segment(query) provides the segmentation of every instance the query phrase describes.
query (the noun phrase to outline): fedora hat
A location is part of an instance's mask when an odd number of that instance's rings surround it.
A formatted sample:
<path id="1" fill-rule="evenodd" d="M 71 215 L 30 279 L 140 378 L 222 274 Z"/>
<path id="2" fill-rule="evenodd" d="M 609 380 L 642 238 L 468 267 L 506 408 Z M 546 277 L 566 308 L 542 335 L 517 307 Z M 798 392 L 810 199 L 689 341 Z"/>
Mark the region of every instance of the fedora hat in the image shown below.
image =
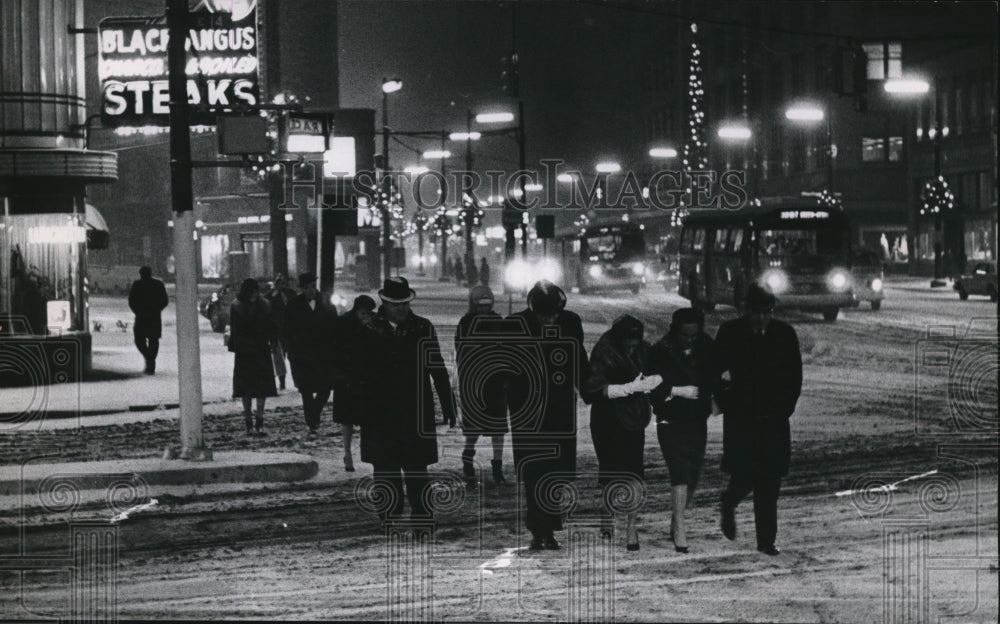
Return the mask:
<path id="1" fill-rule="evenodd" d="M 298 287 L 303 288 L 312 285 L 316 283 L 317 279 L 315 274 L 310 272 L 299 274 L 298 279 Z"/>
<path id="2" fill-rule="evenodd" d="M 415 291 L 409 287 L 407 279 L 403 277 L 391 277 L 384 280 L 383 288 L 377 292 L 383 302 L 396 303 L 405 303 L 413 300 L 416 296 Z"/>
<path id="3" fill-rule="evenodd" d="M 748 288 L 746 298 L 746 303 L 749 308 L 771 308 L 777 303 L 777 299 L 771 291 L 753 282 Z"/>

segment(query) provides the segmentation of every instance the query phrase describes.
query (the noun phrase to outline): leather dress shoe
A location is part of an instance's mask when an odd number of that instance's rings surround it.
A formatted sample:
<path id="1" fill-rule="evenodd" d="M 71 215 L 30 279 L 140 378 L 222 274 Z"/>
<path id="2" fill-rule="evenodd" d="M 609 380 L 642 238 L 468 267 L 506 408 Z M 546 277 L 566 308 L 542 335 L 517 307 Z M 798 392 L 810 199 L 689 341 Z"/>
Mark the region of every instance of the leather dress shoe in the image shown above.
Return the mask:
<path id="1" fill-rule="evenodd" d="M 538 535 L 533 535 L 533 537 L 528 548 L 529 551 L 540 551 L 545 549 L 545 545 L 542 536 Z"/>
<path id="2" fill-rule="evenodd" d="M 721 507 L 721 529 L 724 536 L 730 540 L 735 540 L 736 534 L 735 509 L 724 504 Z"/>
<path id="3" fill-rule="evenodd" d="M 543 538 L 543 545 L 546 550 L 560 550 L 561 546 L 551 533 Z"/>
<path id="4" fill-rule="evenodd" d="M 777 547 L 773 545 L 767 546 L 758 546 L 757 550 L 762 553 L 771 556 L 775 556 L 779 555 L 781 551 Z"/>

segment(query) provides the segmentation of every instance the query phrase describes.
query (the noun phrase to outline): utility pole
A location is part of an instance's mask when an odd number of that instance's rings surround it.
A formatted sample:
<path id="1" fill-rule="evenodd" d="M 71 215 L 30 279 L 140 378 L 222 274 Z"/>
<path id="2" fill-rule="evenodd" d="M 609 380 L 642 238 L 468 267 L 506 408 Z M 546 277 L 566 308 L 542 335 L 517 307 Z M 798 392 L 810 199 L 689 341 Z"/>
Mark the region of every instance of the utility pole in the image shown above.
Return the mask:
<path id="1" fill-rule="evenodd" d="M 391 176 L 389 176 L 389 133 L 387 104 L 388 100 L 388 93 L 383 86 L 387 83 L 387 79 L 383 78 L 382 115 L 382 137 L 383 173 L 379 191 L 380 202 L 379 206 L 382 223 L 382 270 L 384 279 L 389 279 L 391 275 L 391 215 L 389 205 L 391 197 Z"/>
<path id="2" fill-rule="evenodd" d="M 166 13 L 169 36 L 168 47 L 170 133 L 171 194 L 174 217 L 174 245 L 175 267 L 180 432 L 182 445 L 179 458 L 191 460 L 212 460 L 212 452 L 205 447 L 202 429 L 202 397 L 197 295 L 197 265 L 194 241 L 194 222 L 188 97 L 185 72 L 186 58 L 185 43 L 188 38 L 189 23 L 188 0 L 167 0 Z"/>
<path id="3" fill-rule="evenodd" d="M 471 268 L 475 262 L 474 256 L 472 231 L 476 212 L 479 208 L 475 203 L 475 198 L 470 198 L 470 206 L 462 212 L 463 216 L 465 229 L 465 274 L 468 280 L 470 287 L 474 285 L 469 277 Z M 473 164 L 471 131 L 473 114 L 471 110 L 467 110 L 466 151 L 466 172 L 471 172 Z M 464 194 L 461 200 L 463 206 L 465 202 Z M 461 193 L 462 189 L 457 189 Z"/>

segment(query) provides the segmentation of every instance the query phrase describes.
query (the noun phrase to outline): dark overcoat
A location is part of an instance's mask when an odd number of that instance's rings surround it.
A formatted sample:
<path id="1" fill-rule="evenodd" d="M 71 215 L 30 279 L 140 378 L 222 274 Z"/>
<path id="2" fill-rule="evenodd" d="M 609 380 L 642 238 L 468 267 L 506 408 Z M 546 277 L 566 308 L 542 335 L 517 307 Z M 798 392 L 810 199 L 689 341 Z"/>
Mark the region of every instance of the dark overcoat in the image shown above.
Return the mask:
<path id="1" fill-rule="evenodd" d="M 614 421 L 622 428 L 631 431 L 644 430 L 650 421 L 650 406 L 648 397 L 643 392 L 616 399 L 607 399 L 606 390 L 609 385 L 625 384 L 634 380 L 640 373 L 649 374 L 648 351 L 649 345 L 644 341 L 640 342 L 634 354 L 630 357 L 625 351 L 621 343 L 611 337 L 611 332 L 605 332 L 593 348 L 583 386 L 583 394 L 591 404 L 591 420 Z"/>
<path id="2" fill-rule="evenodd" d="M 233 380 L 233 397 L 268 397 L 277 396 L 271 353 L 271 344 L 276 338 L 276 327 L 268 302 L 262 298 L 254 302 L 235 301 L 230 307 L 230 336 L 227 349 L 235 354 Z"/>
<path id="3" fill-rule="evenodd" d="M 763 337 L 753 336 L 749 316 L 723 323 L 718 331 L 713 352 L 716 373 L 729 372 L 731 379 L 728 390 L 722 393 L 720 405 L 724 412 L 722 469 L 729 473 L 756 472 L 767 475 L 784 476 L 788 471 L 791 449 L 789 419 L 794 412 L 802 385 L 802 365 L 798 339 L 795 330 L 786 323 L 772 318 Z"/>
<path id="4" fill-rule="evenodd" d="M 667 334 L 651 348 L 650 363 L 653 373 L 661 375 L 664 382 L 650 393 L 652 408 L 659 421 L 666 421 L 679 425 L 700 425 L 710 416 L 712 396 L 719 390 L 719 382 L 712 376 L 713 368 L 712 363 L 714 343 L 709 335 L 702 332 L 694 342 L 690 354 L 686 354 Z M 695 400 L 667 400 L 673 387 L 685 386 L 696 385 L 699 390 L 699 398 Z"/>
<path id="5" fill-rule="evenodd" d="M 366 331 L 364 373 L 369 380 L 365 385 L 368 391 L 364 399 L 368 407 L 361 425 L 361 460 L 376 466 L 429 465 L 437 462 L 438 454 L 436 438 L 434 396 L 431 389 L 436 390 L 445 421 L 455 422 L 455 406 L 448 374 L 434 326 L 428 319 L 412 314 L 394 329 L 380 310 L 373 319 L 374 329 Z"/>
<path id="6" fill-rule="evenodd" d="M 332 357 L 333 417 L 335 422 L 343 424 L 361 424 L 369 408 L 366 404 L 366 396 L 374 392 L 367 385 L 377 382 L 377 376 L 365 377 L 366 359 L 373 354 L 368 352 L 372 344 L 369 328 L 365 327 L 354 313 L 349 312 L 337 318 L 334 324 L 334 333 Z"/>
<path id="7" fill-rule="evenodd" d="M 327 304 L 321 295 L 317 295 L 315 309 L 311 308 L 305 294 L 298 294 L 288 302 L 285 309 L 284 331 L 293 380 L 296 387 L 302 391 L 323 391 L 331 388 L 331 357 L 337 312 L 333 306 Z"/>
<path id="8" fill-rule="evenodd" d="M 526 338 L 515 339 L 519 342 L 527 342 L 523 351 L 529 366 L 520 365 L 516 373 L 511 376 L 508 391 L 508 401 L 514 458 L 519 471 L 530 458 L 538 473 L 575 472 L 576 444 L 576 393 L 582 384 L 582 377 L 587 369 L 588 357 L 584 347 L 582 321 L 577 314 L 564 310 L 558 313 L 556 324 L 558 332 L 546 333 L 556 328 L 543 328 L 534 313 L 527 309 L 507 317 L 518 320 L 526 334 Z M 539 461 L 540 457 L 552 454 L 555 449 L 557 456 Z"/>
<path id="9" fill-rule="evenodd" d="M 136 280 L 129 291 L 128 302 L 130 308 L 135 315 L 134 328 L 134 333 L 139 336 L 147 338 L 160 338 L 162 334 L 161 313 L 168 305 L 168 297 L 163 282 L 151 277 Z"/>
<path id="10" fill-rule="evenodd" d="M 490 435 L 506 434 L 509 429 L 505 388 L 507 367 L 492 342 L 498 337 L 494 329 L 501 316 L 495 312 L 480 314 L 468 312 L 459 320 L 454 339 L 459 397 L 461 402 L 463 432 L 467 434 Z"/>

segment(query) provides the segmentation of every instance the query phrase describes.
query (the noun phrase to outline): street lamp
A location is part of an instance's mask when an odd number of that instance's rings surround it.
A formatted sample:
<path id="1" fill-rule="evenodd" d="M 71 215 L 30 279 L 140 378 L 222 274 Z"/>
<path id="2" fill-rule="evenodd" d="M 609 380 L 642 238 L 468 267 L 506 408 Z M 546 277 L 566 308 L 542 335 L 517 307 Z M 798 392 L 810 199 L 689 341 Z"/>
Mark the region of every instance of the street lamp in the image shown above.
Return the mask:
<path id="1" fill-rule="evenodd" d="M 833 142 L 832 135 L 832 125 L 831 116 L 826 114 L 823 109 L 811 104 L 802 103 L 789 107 L 785 112 L 785 117 L 790 121 L 800 123 L 813 123 L 820 122 L 826 119 L 826 137 L 828 161 L 827 182 L 827 189 L 832 196 L 834 192 L 834 164 L 836 156 L 836 147 Z"/>
<path id="2" fill-rule="evenodd" d="M 927 132 L 933 143 L 934 157 L 933 184 L 941 184 L 946 187 L 941 174 L 941 137 L 947 136 L 948 130 L 942 123 L 942 113 L 939 89 L 934 88 L 934 126 Z M 930 92 L 931 84 L 927 81 L 918 77 L 885 80 L 884 87 L 886 92 L 895 96 L 906 97 L 922 96 Z M 942 244 L 942 207 L 936 206 L 934 212 L 934 276 L 930 284 L 931 288 L 945 286 L 943 279 Z"/>
<path id="3" fill-rule="evenodd" d="M 388 113 L 388 94 L 400 91 L 403 85 L 402 80 L 395 78 L 382 78 L 382 98 L 383 178 L 380 185 L 382 194 L 379 205 L 382 223 L 382 270 L 384 278 L 388 279 L 391 275 L 391 218 L 389 206 L 390 196 L 392 192 L 391 185 L 391 178 L 388 174 L 389 170 L 389 136 Z"/>
<path id="4" fill-rule="evenodd" d="M 518 99 L 518 124 L 515 129 L 519 158 L 518 163 L 520 172 L 525 172 L 526 166 L 523 100 Z M 484 124 L 497 123 L 508 123 L 514 120 L 514 114 L 506 111 L 476 114 L 475 118 L 476 122 Z M 505 249 L 505 256 L 508 262 L 515 252 L 515 241 L 513 233 L 515 226 L 512 220 L 505 220 L 504 224 L 506 232 Z M 522 256 L 527 258 L 527 223 L 522 219 L 520 224 L 522 235 Z M 526 198 L 526 184 L 524 175 L 520 175 L 521 198 Z"/>
<path id="5" fill-rule="evenodd" d="M 725 123 L 718 128 L 717 135 L 721 140 L 731 143 L 743 143 L 750 142 L 752 157 L 751 165 L 752 167 L 752 189 L 754 198 L 759 196 L 759 173 L 757 140 L 756 135 L 747 122 L 742 121 Z M 744 169 L 746 169 L 746 163 L 744 160 Z"/>

